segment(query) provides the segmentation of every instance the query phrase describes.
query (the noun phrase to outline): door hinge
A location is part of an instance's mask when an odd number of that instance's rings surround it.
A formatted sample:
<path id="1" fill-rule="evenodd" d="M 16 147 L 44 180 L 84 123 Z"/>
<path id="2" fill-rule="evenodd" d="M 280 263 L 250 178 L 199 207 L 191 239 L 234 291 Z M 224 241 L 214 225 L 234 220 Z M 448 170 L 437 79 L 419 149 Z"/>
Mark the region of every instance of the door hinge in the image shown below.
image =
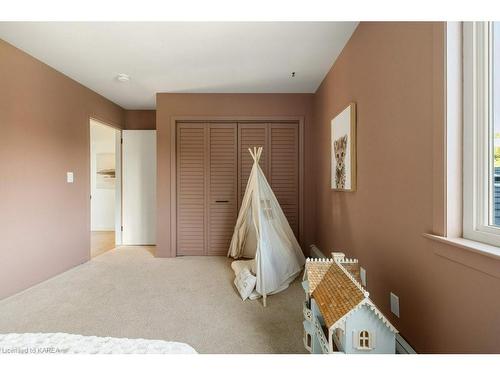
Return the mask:
<path id="1" fill-rule="evenodd" d="M 121 230 L 123 233 L 123 226 L 121 226 Z"/>
<path id="2" fill-rule="evenodd" d="M 123 138 L 120 138 L 120 143 L 123 144 Z"/>

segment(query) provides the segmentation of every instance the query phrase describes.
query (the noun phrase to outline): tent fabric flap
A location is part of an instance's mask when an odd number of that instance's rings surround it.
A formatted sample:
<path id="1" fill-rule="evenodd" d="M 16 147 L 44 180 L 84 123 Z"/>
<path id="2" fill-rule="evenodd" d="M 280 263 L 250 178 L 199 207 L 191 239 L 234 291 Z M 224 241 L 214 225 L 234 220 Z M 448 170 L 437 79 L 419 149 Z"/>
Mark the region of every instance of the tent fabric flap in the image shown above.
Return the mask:
<path id="1" fill-rule="evenodd" d="M 305 263 L 305 258 L 298 242 L 259 164 L 259 160 L 262 153 L 262 148 L 254 148 L 253 152 L 249 149 L 254 161 L 240 209 L 229 250 L 228 256 L 235 258 L 255 258 L 256 268 L 256 291 L 263 296 L 275 293 L 287 288 L 289 284 L 301 271 Z"/>

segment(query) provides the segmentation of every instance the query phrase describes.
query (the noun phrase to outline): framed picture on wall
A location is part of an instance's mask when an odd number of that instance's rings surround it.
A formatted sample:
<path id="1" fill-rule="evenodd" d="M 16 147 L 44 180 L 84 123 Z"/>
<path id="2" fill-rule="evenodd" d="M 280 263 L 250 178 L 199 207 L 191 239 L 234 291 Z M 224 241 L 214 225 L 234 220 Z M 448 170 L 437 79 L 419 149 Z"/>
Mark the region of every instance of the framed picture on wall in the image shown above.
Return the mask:
<path id="1" fill-rule="evenodd" d="M 333 190 L 351 192 L 356 190 L 356 107 L 355 103 L 350 103 L 347 107 L 331 120 L 331 187 Z"/>

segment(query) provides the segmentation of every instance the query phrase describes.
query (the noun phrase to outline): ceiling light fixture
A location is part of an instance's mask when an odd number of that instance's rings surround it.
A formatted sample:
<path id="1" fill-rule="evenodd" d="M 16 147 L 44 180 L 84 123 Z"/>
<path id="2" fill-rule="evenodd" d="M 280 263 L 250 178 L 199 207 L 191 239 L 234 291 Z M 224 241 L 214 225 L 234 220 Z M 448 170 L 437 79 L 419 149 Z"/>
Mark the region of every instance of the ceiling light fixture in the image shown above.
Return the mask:
<path id="1" fill-rule="evenodd" d="M 122 73 L 116 76 L 116 79 L 120 82 L 126 82 L 130 81 L 130 76 L 126 74 Z"/>

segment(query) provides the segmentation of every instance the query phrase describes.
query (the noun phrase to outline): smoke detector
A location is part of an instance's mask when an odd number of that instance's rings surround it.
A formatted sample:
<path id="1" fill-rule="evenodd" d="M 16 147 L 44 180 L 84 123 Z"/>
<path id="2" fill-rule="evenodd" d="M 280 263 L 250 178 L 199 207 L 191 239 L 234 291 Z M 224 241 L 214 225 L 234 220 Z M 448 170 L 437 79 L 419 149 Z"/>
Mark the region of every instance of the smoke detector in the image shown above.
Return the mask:
<path id="1" fill-rule="evenodd" d="M 121 73 L 117 75 L 116 78 L 119 82 L 126 82 L 130 81 L 130 76 L 126 74 L 122 73 Z"/>

